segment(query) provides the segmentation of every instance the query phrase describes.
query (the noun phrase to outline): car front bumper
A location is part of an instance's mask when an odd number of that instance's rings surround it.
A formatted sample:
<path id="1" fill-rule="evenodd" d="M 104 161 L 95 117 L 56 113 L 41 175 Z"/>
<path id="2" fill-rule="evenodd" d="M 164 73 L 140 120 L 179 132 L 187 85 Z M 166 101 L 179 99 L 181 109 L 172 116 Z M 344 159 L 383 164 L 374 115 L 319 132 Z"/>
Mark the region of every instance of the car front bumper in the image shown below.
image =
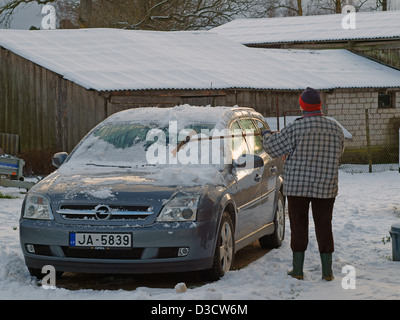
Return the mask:
<path id="1" fill-rule="evenodd" d="M 67 272 L 98 273 L 157 273 L 195 271 L 211 268 L 214 255 L 216 231 L 216 220 L 197 222 L 163 223 L 156 223 L 144 226 L 104 226 L 72 225 L 61 224 L 54 221 L 45 221 L 21 219 L 20 224 L 20 241 L 26 264 L 28 268 L 41 269 L 46 265 L 52 265 L 56 271 Z M 132 233 L 132 248 L 126 249 L 100 248 L 78 248 L 69 246 L 69 232 L 112 233 Z"/>

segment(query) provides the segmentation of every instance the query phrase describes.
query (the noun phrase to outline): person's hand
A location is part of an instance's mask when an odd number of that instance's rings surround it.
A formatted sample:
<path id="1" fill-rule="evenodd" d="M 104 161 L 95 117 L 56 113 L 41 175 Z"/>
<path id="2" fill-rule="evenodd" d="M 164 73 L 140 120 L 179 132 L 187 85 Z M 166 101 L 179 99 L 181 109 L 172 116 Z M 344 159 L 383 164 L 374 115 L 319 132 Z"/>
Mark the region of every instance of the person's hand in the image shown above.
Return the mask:
<path id="1" fill-rule="evenodd" d="M 267 130 L 262 131 L 262 136 L 265 137 L 263 136 L 268 135 L 272 133 L 271 130 L 267 129 Z"/>

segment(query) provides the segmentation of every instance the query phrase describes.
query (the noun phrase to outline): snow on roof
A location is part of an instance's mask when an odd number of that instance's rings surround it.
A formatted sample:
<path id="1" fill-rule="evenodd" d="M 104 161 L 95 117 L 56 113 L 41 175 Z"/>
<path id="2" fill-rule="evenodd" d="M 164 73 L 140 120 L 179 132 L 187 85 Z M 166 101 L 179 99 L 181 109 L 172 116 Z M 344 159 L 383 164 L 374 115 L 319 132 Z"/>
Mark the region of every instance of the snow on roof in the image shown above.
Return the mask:
<path id="1" fill-rule="evenodd" d="M 388 11 L 384 12 L 356 12 L 355 29 L 344 29 L 342 26 L 342 19 L 346 16 L 343 14 L 319 15 L 309 16 L 269 18 L 251 19 L 238 19 L 210 30 L 226 37 L 236 42 L 244 44 L 281 43 L 317 41 L 337 41 L 350 40 L 400 38 L 400 11 Z"/>
<path id="2" fill-rule="evenodd" d="M 109 29 L 47 30 L 35 31 L 2 29 L 0 33 L 0 46 L 13 52 L 86 88 L 101 91 L 161 89 L 241 89 L 302 90 L 309 86 L 319 90 L 341 88 L 400 87 L 400 71 L 382 65 L 344 50 L 315 51 L 258 49 L 250 48 L 209 32 L 162 32 Z"/>

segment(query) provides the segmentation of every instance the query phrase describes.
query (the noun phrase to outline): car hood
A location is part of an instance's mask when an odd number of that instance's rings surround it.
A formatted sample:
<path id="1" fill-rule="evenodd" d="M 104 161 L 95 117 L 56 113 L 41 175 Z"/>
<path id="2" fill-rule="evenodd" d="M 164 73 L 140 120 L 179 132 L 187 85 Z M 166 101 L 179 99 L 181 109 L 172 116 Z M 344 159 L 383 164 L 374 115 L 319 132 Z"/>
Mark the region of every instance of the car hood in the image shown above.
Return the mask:
<path id="1" fill-rule="evenodd" d="M 139 200 L 144 201 L 145 199 L 152 200 L 165 201 L 171 198 L 173 194 L 177 192 L 200 193 L 202 188 L 206 185 L 225 185 L 225 181 L 223 176 L 220 171 L 209 172 L 208 176 L 186 172 L 176 169 L 144 171 L 134 171 L 121 169 L 117 170 L 112 170 L 104 168 L 82 172 L 71 172 L 60 170 L 60 168 L 35 185 L 30 191 L 40 193 L 46 195 L 54 202 L 71 202 L 75 201 L 98 202 L 105 202 L 109 203 L 131 201 Z"/>

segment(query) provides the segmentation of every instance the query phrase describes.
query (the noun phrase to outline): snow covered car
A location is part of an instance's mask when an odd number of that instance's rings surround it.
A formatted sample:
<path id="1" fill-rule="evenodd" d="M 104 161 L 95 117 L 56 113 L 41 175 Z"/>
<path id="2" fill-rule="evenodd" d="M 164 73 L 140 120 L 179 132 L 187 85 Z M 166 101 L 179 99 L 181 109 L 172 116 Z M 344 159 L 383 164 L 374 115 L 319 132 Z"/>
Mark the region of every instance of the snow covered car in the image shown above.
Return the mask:
<path id="1" fill-rule="evenodd" d="M 172 108 L 139 108 L 122 111 L 112 115 L 94 128 L 84 137 L 69 155 L 64 152 L 54 154 L 53 163 L 58 169 L 30 189 L 23 202 L 20 223 L 20 241 L 26 264 L 31 274 L 39 277 L 43 266 L 52 265 L 59 275 L 63 272 L 104 273 L 154 273 L 202 270 L 209 279 L 218 279 L 233 267 L 234 253 L 258 239 L 262 247 L 280 247 L 284 237 L 285 222 L 282 171 L 283 159 L 273 159 L 263 150 L 260 132 L 268 128 L 262 115 L 249 108 L 233 107 L 196 107 L 185 105 Z"/>

